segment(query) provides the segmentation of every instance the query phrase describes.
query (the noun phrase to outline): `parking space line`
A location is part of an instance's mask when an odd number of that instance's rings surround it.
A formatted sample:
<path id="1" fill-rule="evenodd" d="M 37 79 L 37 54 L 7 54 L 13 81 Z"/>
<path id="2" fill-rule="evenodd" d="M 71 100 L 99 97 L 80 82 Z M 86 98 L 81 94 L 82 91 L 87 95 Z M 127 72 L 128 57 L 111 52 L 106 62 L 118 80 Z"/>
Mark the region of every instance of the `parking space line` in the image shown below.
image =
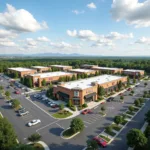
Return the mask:
<path id="1" fill-rule="evenodd" d="M 49 126 L 58 122 L 60 120 L 57 120 L 49 124 L 47 124 L 47 125 L 40 128 L 35 131 L 37 132 Z"/>
<path id="2" fill-rule="evenodd" d="M 30 100 L 26 98 L 27 100 L 37 107 L 42 111 L 54 119 L 55 119 L 55 118 L 43 109 L 39 106 Z"/>
<path id="3" fill-rule="evenodd" d="M 91 124 L 90 122 L 84 121 L 83 120 L 84 123 Z"/>
<path id="4" fill-rule="evenodd" d="M 65 128 L 60 125 L 61 124 L 56 123 L 56 125 L 63 129 Z"/>

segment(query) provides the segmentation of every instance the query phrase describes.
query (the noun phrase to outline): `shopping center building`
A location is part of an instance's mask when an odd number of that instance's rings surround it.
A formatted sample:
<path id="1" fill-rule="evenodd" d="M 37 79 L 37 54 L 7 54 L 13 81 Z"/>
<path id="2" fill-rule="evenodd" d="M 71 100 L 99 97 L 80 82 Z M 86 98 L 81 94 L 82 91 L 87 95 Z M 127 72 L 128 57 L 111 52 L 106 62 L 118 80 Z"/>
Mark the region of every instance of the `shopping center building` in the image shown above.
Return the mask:
<path id="1" fill-rule="evenodd" d="M 123 74 L 134 77 L 140 76 L 144 76 L 145 72 L 144 70 L 139 70 L 131 69 L 127 69 L 123 71 Z"/>
<path id="2" fill-rule="evenodd" d="M 8 74 L 13 74 L 18 73 L 19 78 L 20 77 L 25 77 L 23 76 L 28 75 L 37 73 L 37 70 L 33 69 L 25 68 L 20 67 L 16 67 L 14 68 L 8 68 Z"/>
<path id="3" fill-rule="evenodd" d="M 42 81 L 45 80 L 48 85 L 50 83 L 53 82 L 51 83 L 56 82 L 58 81 L 60 77 L 66 77 L 67 76 L 72 77 L 73 75 L 73 73 L 66 72 L 62 72 L 61 71 L 57 72 L 50 72 L 44 73 L 32 74 L 25 77 L 30 78 L 31 78 L 34 88 L 36 86 L 41 87 L 42 85 Z"/>
<path id="4" fill-rule="evenodd" d="M 36 69 L 34 70 L 38 70 L 36 71 L 40 73 L 45 72 L 47 72 L 52 69 L 50 67 L 38 66 L 33 66 L 30 68 Z"/>
<path id="5" fill-rule="evenodd" d="M 51 69 L 57 69 L 59 71 L 67 71 L 73 68 L 71 67 L 73 66 L 69 66 L 59 65 L 50 65 Z"/>
<path id="6" fill-rule="evenodd" d="M 96 70 L 82 69 L 72 69 L 70 70 L 69 71 L 69 72 L 76 73 L 82 75 L 80 74 L 85 74 L 89 75 L 93 74 L 93 76 L 96 72 Z"/>
<path id="7" fill-rule="evenodd" d="M 88 102 L 97 100 L 97 96 L 98 86 L 102 86 L 105 90 L 109 90 L 112 88 L 116 87 L 118 82 L 121 81 L 123 82 L 121 83 L 126 83 L 127 81 L 127 77 L 118 76 L 110 75 L 100 75 L 102 76 L 98 76 L 85 79 L 81 79 L 81 80 L 64 83 L 60 83 L 60 84 L 54 87 L 53 91 L 54 97 L 56 97 L 58 99 L 63 100 L 67 102 L 70 100 L 72 100 L 72 103 L 76 105 L 81 105 Z"/>

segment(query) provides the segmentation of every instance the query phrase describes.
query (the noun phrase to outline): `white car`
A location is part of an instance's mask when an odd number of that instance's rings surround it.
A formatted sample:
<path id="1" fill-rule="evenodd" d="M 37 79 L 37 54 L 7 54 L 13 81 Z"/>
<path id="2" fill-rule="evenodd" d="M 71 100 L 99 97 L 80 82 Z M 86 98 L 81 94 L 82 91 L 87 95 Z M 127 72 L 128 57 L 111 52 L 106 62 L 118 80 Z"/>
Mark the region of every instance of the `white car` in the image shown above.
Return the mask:
<path id="1" fill-rule="evenodd" d="M 40 119 L 35 119 L 33 120 L 27 123 L 29 124 L 26 124 L 30 127 L 35 125 L 42 122 L 41 121 Z"/>

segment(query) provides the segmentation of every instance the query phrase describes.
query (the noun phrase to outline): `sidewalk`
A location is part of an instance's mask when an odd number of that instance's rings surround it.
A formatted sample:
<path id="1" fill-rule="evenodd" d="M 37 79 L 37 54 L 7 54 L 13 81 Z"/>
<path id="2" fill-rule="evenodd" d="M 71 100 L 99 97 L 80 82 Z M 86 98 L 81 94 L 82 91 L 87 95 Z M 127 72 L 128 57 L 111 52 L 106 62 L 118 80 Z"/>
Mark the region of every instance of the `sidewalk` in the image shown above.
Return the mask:
<path id="1" fill-rule="evenodd" d="M 45 142 L 41 141 L 38 141 L 40 142 L 36 142 L 42 145 L 43 146 L 45 150 L 50 150 L 48 146 Z"/>

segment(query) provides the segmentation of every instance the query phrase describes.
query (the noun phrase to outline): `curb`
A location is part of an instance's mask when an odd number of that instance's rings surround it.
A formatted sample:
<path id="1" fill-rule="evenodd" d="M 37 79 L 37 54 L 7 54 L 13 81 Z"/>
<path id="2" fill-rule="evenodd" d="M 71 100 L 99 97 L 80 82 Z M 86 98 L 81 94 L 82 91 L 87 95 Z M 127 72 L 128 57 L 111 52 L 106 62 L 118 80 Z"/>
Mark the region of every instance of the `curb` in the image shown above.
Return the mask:
<path id="1" fill-rule="evenodd" d="M 69 137 L 65 138 L 64 136 L 63 138 L 63 133 L 67 130 L 71 128 L 67 128 L 67 129 L 62 131 L 60 135 L 62 139 L 68 140 L 71 139 L 80 133 L 81 132 L 78 132 Z"/>

